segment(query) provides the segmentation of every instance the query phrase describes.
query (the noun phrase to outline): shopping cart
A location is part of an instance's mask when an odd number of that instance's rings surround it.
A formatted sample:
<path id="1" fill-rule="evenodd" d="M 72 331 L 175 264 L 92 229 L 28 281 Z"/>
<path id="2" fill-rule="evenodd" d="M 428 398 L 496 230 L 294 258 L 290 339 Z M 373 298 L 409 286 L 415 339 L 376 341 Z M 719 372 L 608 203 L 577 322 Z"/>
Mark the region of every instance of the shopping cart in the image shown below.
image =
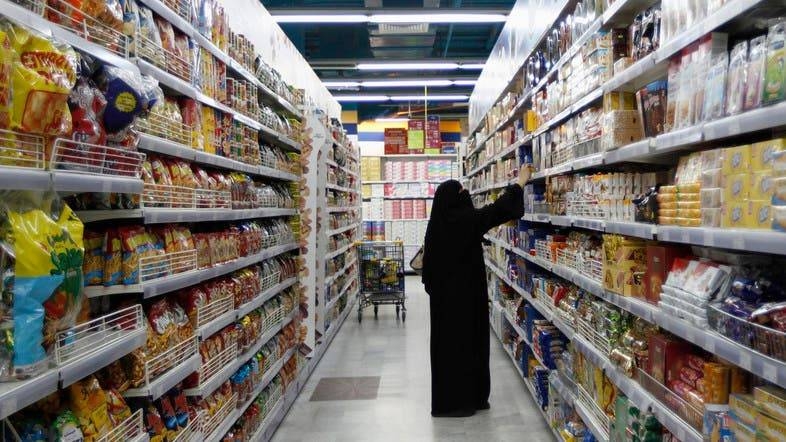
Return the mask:
<path id="1" fill-rule="evenodd" d="M 357 243 L 360 262 L 360 288 L 358 296 L 358 321 L 362 322 L 363 308 L 373 304 L 375 317 L 377 317 L 379 305 L 395 305 L 397 318 L 401 315 L 402 322 L 406 320 L 404 258 L 404 247 L 402 241 L 363 241 Z"/>

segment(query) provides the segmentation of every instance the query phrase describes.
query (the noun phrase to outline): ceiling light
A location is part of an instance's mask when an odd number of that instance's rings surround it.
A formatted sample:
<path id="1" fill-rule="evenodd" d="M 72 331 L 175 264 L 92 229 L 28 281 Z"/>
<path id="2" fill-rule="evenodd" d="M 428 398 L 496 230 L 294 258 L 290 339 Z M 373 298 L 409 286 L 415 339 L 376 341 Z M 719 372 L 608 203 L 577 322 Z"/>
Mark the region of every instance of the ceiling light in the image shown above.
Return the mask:
<path id="1" fill-rule="evenodd" d="M 457 81 L 453 81 L 453 85 L 458 86 L 474 86 L 477 82 L 477 80 L 455 80 Z"/>
<path id="2" fill-rule="evenodd" d="M 413 10 L 409 13 L 401 13 L 389 14 L 385 13 L 367 14 L 330 14 L 308 13 L 273 15 L 274 20 L 278 23 L 367 23 L 401 24 L 420 23 L 505 23 L 508 17 L 504 14 L 484 13 L 446 13 L 436 12 L 432 10 L 427 12 Z"/>
<path id="3" fill-rule="evenodd" d="M 384 23 L 388 24 L 395 23 L 504 23 L 507 19 L 506 15 L 498 14 L 458 14 L 454 13 L 436 14 L 411 13 L 409 14 L 374 14 L 370 16 L 369 22 L 374 23 Z"/>
<path id="4" fill-rule="evenodd" d="M 367 23 L 370 18 L 366 15 L 355 14 L 321 15 L 309 15 L 303 14 L 301 15 L 275 15 L 273 17 L 277 23 L 349 23 Z"/>
<path id="5" fill-rule="evenodd" d="M 375 122 L 382 123 L 391 123 L 408 122 L 410 118 L 377 118 L 376 117 Z"/>
<path id="6" fill-rule="evenodd" d="M 484 64 L 463 64 L 458 66 L 459 69 L 470 70 L 481 70 L 484 68 Z"/>
<path id="7" fill-rule="evenodd" d="M 339 81 L 323 81 L 323 85 L 328 88 L 357 88 L 361 86 L 361 82 Z"/>
<path id="8" fill-rule="evenodd" d="M 454 83 L 449 80 L 389 80 L 387 81 L 365 81 L 361 82 L 361 87 L 417 87 L 430 86 L 434 87 L 445 86 L 450 86 Z"/>
<path id="9" fill-rule="evenodd" d="M 391 98 L 386 95 L 338 95 L 333 97 L 340 102 L 378 102 L 387 101 Z"/>
<path id="10" fill-rule="evenodd" d="M 412 70 L 452 70 L 457 69 L 459 65 L 456 63 L 359 63 L 356 68 L 359 70 L 378 70 L 389 71 Z"/>
<path id="11" fill-rule="evenodd" d="M 469 96 L 465 95 L 411 95 L 407 96 L 392 96 L 389 98 L 393 101 L 460 101 L 467 100 Z"/>

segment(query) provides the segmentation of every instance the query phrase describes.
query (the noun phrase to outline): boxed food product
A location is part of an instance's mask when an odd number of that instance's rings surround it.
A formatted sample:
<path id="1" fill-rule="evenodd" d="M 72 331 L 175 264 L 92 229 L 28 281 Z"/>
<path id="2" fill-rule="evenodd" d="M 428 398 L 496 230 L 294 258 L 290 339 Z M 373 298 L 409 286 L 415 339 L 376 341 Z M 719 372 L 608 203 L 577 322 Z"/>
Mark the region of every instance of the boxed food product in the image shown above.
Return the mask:
<path id="1" fill-rule="evenodd" d="M 748 173 L 750 172 L 751 158 L 751 152 L 752 150 L 750 145 L 744 145 L 742 146 L 732 147 L 724 149 L 723 154 L 723 172 L 726 176 L 735 174 Z"/>
<path id="2" fill-rule="evenodd" d="M 757 431 L 757 441 L 764 442 L 780 442 L 786 440 L 786 422 L 783 417 L 774 418 L 764 413 L 760 413 L 757 417 L 756 425 Z"/>
<path id="3" fill-rule="evenodd" d="M 769 229 L 771 226 L 773 217 L 771 205 L 769 200 L 765 201 L 755 200 L 750 202 L 750 215 L 747 227 L 753 229 Z"/>
<path id="4" fill-rule="evenodd" d="M 644 135 L 647 137 L 653 137 L 664 133 L 665 122 L 667 103 L 667 86 L 666 81 L 655 81 L 637 92 L 637 105 L 644 128 Z"/>
<path id="5" fill-rule="evenodd" d="M 755 425 L 756 418 L 758 414 L 758 409 L 753 395 L 749 394 L 732 394 L 729 398 L 729 405 L 730 409 L 733 413 L 735 418 L 746 425 Z"/>
<path id="6" fill-rule="evenodd" d="M 786 391 L 780 388 L 773 386 L 761 386 L 754 388 L 754 398 L 758 406 L 766 413 L 782 421 L 786 421 Z"/>
<path id="7" fill-rule="evenodd" d="M 774 161 L 776 157 L 776 153 L 786 150 L 786 138 L 778 138 L 753 144 L 751 146 L 750 163 L 752 172 L 758 172 L 769 171 L 773 169 Z"/>
<path id="8" fill-rule="evenodd" d="M 731 202 L 729 203 L 724 203 L 723 212 L 721 223 L 721 228 L 744 228 L 751 223 L 750 219 L 751 215 L 750 206 L 749 202 Z"/>
<path id="9" fill-rule="evenodd" d="M 722 208 L 710 208 L 704 209 L 704 207 L 701 211 L 701 225 L 705 227 L 721 227 L 722 221 Z"/>
<path id="10" fill-rule="evenodd" d="M 735 174 L 733 175 L 726 175 L 724 185 L 723 202 L 728 204 L 735 203 L 742 203 L 749 199 L 751 183 L 751 178 L 749 174 Z"/>
<path id="11" fill-rule="evenodd" d="M 678 380 L 680 371 L 687 363 L 687 357 L 691 352 L 691 347 L 689 343 L 663 334 L 655 334 L 649 337 L 648 348 L 649 356 L 648 365 L 648 373 L 661 383 L 665 384 L 673 380 Z"/>

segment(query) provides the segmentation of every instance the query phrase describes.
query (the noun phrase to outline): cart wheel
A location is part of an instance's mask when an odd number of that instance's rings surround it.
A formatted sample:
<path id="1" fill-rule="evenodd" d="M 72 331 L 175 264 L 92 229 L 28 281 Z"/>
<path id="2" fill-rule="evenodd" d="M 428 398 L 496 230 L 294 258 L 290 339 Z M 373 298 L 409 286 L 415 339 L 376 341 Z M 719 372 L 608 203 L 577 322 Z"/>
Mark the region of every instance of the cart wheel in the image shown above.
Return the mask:
<path id="1" fill-rule="evenodd" d="M 378 315 L 378 307 L 379 309 L 378 305 L 375 304 L 374 307 L 374 311 L 375 319 L 377 319 Z"/>
<path id="2" fill-rule="evenodd" d="M 360 309 L 358 312 L 358 322 L 361 323 L 362 323 L 362 312 Z"/>
<path id="3" fill-rule="evenodd" d="M 396 316 L 398 319 L 400 311 L 400 306 L 398 305 L 396 305 Z"/>
<path id="4" fill-rule="evenodd" d="M 407 321 L 406 320 L 406 310 L 403 310 L 401 314 L 402 323 L 403 322 Z"/>

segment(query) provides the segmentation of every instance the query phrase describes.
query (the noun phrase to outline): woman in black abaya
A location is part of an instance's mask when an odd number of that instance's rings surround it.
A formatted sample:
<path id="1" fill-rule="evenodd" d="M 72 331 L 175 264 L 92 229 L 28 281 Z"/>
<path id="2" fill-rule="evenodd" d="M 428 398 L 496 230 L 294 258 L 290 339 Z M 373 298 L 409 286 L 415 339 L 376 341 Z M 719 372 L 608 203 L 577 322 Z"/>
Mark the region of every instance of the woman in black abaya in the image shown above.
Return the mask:
<path id="1" fill-rule="evenodd" d="M 490 381 L 489 362 L 489 325 L 486 275 L 482 247 L 482 237 L 490 228 L 523 217 L 523 186 L 531 175 L 529 166 L 523 166 L 519 175 L 519 184 L 510 185 L 495 203 L 479 209 L 474 208 L 468 192 L 455 180 L 444 182 L 437 188 L 425 238 L 422 279 L 430 299 L 431 340 L 432 416 L 437 417 L 461 417 L 473 415 L 475 411 L 489 408 Z"/>

